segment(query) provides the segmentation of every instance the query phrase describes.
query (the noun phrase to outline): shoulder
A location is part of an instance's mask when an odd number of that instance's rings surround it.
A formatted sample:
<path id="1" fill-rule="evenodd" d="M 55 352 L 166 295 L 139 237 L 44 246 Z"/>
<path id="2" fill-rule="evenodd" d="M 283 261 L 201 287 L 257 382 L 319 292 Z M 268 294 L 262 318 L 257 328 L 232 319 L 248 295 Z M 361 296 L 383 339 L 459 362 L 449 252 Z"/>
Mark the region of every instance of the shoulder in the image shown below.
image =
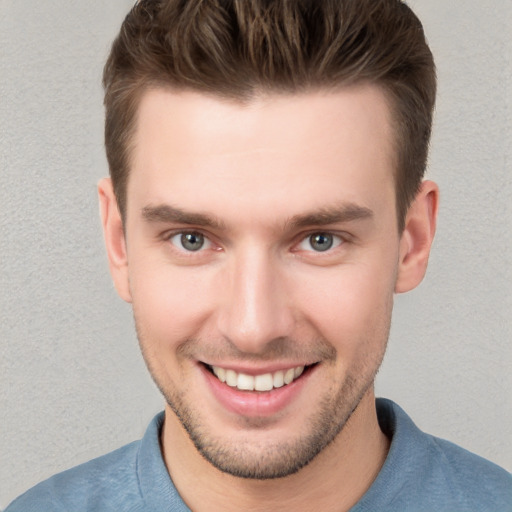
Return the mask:
<path id="1" fill-rule="evenodd" d="M 74 510 L 78 511 L 109 510 L 128 510 L 127 504 L 133 504 L 140 500 L 140 495 L 136 469 L 137 457 L 140 441 L 136 441 L 110 453 L 58 474 L 40 483 L 13 501 L 5 512 L 33 512 L 44 510 L 50 512 L 56 512 Z"/>
<path id="2" fill-rule="evenodd" d="M 386 461 L 374 483 L 361 502 L 361 507 L 354 510 L 409 510 L 417 512 L 430 510 L 445 511 L 462 511 L 495 512 L 512 510 L 512 475 L 498 466 L 452 443 L 422 432 L 398 405 L 388 400 L 377 399 L 377 408 L 380 426 L 383 431 L 392 441 Z"/>
<path id="3" fill-rule="evenodd" d="M 153 418 L 141 440 L 134 442 L 108 454 L 56 475 L 31 489 L 11 503 L 5 512 L 70 512 L 96 512 L 109 511 L 140 512 L 166 509 L 167 503 L 173 503 L 173 510 L 187 510 L 172 483 L 161 455 L 159 440 L 160 430 L 164 420 L 164 412 Z"/>
<path id="4" fill-rule="evenodd" d="M 445 485 L 449 487 L 456 501 L 467 504 L 467 510 L 492 511 L 512 510 L 512 475 L 501 467 L 448 441 L 425 434 L 427 442 L 430 446 L 429 452 L 432 459 L 432 472 L 438 471 L 445 481 Z"/>

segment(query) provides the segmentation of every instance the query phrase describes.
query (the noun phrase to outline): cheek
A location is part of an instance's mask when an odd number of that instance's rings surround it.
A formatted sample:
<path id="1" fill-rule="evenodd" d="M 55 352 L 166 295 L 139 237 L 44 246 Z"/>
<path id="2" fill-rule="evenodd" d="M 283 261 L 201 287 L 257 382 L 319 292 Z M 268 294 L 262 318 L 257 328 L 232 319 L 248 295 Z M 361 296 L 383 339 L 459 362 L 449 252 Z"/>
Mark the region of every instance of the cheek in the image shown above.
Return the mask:
<path id="1" fill-rule="evenodd" d="M 195 268 L 179 267 L 148 261 L 132 266 L 130 274 L 130 286 L 134 311 L 139 326 L 147 333 L 151 333 L 151 341 L 173 345 L 197 334 L 197 330 L 211 310 L 214 298 L 210 277 L 203 270 Z"/>
<path id="2" fill-rule="evenodd" d="M 357 349 L 361 344 L 374 339 L 374 343 L 386 342 L 393 300 L 394 274 L 389 267 L 385 270 L 379 266 L 359 264 L 340 266 L 306 281 L 303 289 L 301 310 L 323 337 L 336 346 L 337 350 L 347 353 Z"/>

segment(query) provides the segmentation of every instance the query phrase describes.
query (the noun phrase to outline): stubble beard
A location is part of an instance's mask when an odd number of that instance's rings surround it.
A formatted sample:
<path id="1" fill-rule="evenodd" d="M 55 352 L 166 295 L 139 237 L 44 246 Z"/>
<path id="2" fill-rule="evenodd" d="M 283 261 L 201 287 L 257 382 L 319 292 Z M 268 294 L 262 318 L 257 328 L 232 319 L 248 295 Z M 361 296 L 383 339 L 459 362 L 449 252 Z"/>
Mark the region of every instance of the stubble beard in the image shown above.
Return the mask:
<path id="1" fill-rule="evenodd" d="M 309 419 L 303 433 L 287 441 L 270 441 L 256 446 L 249 430 L 246 437 L 233 442 L 228 439 L 216 439 L 208 432 L 208 428 L 186 405 L 178 393 L 170 393 L 159 387 L 168 404 L 189 436 L 198 452 L 212 465 L 223 472 L 239 478 L 261 480 L 282 478 L 296 473 L 307 465 L 331 443 L 343 429 L 365 395 L 373 385 L 373 379 L 362 389 L 353 379 L 347 379 L 334 400 L 325 398 L 321 402 L 315 415 Z M 258 420 L 249 422 L 252 429 L 257 426 Z"/>
<path id="2" fill-rule="evenodd" d="M 330 444 L 332 443 L 345 426 L 365 395 L 372 387 L 385 352 L 389 330 L 386 332 L 384 341 L 378 345 L 380 350 L 375 350 L 375 340 L 362 342 L 368 347 L 368 351 L 362 359 L 362 364 L 349 370 L 338 390 L 325 394 L 318 404 L 315 412 L 307 418 L 298 434 L 288 440 L 273 441 L 268 439 L 264 444 L 258 444 L 250 433 L 252 429 L 265 428 L 265 420 L 258 426 L 258 419 L 247 419 L 247 435 L 234 441 L 228 438 L 216 437 L 211 433 L 205 417 L 187 401 L 184 393 L 160 377 L 145 349 L 144 337 L 136 321 L 138 338 L 146 364 L 155 383 L 198 451 L 208 462 L 221 471 L 239 478 L 263 480 L 281 478 L 294 474 L 308 464 Z M 190 343 L 199 345 L 198 340 L 191 340 Z M 328 362 L 321 364 L 335 364 Z"/>

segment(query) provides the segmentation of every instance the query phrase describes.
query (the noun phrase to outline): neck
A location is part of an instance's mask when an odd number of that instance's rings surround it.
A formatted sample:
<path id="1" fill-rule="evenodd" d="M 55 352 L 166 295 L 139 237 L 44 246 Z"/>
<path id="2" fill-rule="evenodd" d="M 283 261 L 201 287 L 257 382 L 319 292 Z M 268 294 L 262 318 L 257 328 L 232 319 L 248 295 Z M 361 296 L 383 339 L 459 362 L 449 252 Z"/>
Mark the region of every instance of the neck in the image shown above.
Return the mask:
<path id="1" fill-rule="evenodd" d="M 286 510 L 302 511 L 321 510 L 348 510 L 359 500 L 372 484 L 384 462 L 389 448 L 389 441 L 379 428 L 376 414 L 374 392 L 371 388 L 363 398 L 347 423 L 336 439 L 309 464 L 297 473 L 284 478 L 265 480 L 241 479 L 224 473 L 216 469 L 199 454 L 173 413 L 168 408 L 162 434 L 162 446 L 165 463 L 175 486 L 190 509 L 196 512 L 209 511 L 229 512 L 243 510 L 251 511 Z"/>

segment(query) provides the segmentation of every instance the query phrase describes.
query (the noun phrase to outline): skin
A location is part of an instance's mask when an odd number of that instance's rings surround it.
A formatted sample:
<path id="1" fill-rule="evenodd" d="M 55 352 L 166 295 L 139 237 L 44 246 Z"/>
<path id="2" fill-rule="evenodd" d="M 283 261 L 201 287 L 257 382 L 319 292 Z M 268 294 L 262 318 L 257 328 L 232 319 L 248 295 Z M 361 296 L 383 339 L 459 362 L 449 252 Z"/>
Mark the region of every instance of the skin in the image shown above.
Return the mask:
<path id="1" fill-rule="evenodd" d="M 120 296 L 132 304 L 142 351 L 151 374 L 168 402 L 161 441 L 167 469 L 184 500 L 192 510 L 312 510 L 347 510 L 366 492 L 384 461 L 390 442 L 379 429 L 375 410 L 373 385 L 388 339 L 394 293 L 411 290 L 423 279 L 435 227 L 439 191 L 433 182 L 424 182 L 408 213 L 403 233 L 397 228 L 390 114 L 385 96 L 377 87 L 368 85 L 332 92 L 318 91 L 295 95 L 260 95 L 245 105 L 191 92 L 147 91 L 141 100 L 127 191 L 127 211 L 124 230 L 109 178 L 99 183 L 99 196 L 111 271 Z M 270 414 L 239 414 L 227 409 L 209 385 L 204 363 L 256 374 L 305 364 L 312 365 L 291 400 Z M 192 232 L 204 237 L 205 243 L 199 251 L 186 251 L 180 234 Z M 332 237 L 333 247 L 322 252 L 310 243 L 312 233 Z"/>

